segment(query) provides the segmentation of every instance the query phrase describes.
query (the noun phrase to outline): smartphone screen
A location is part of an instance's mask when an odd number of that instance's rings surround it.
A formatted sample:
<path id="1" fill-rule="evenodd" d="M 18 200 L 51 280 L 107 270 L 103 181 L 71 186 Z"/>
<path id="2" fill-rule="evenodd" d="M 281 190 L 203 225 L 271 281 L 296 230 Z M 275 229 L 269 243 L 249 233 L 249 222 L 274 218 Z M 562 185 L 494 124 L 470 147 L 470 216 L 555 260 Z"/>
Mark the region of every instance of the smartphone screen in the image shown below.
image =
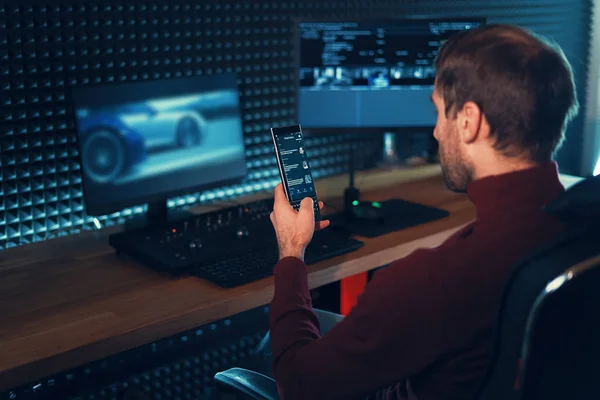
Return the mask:
<path id="1" fill-rule="evenodd" d="M 300 125 L 276 128 L 271 128 L 279 169 L 284 189 L 287 197 L 291 205 L 298 211 L 301 201 L 306 197 L 313 197 L 315 216 L 315 220 L 320 221 L 321 217 L 318 205 L 317 195 L 314 184 L 310 166 L 303 141 L 303 135 Z"/>

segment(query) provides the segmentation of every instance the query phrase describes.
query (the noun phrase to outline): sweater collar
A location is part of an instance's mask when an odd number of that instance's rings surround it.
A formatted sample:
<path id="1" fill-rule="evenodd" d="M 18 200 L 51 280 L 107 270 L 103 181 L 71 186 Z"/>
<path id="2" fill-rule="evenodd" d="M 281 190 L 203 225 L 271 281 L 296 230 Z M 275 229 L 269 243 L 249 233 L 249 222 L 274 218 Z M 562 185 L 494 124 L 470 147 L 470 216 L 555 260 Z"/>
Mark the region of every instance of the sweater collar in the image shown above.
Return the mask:
<path id="1" fill-rule="evenodd" d="M 515 210 L 532 210 L 539 209 L 565 190 L 560 182 L 558 172 L 558 166 L 554 161 L 524 170 L 482 178 L 472 182 L 468 187 L 467 194 L 470 200 L 476 205 L 477 219 L 483 219 L 498 214 L 502 214 Z"/>

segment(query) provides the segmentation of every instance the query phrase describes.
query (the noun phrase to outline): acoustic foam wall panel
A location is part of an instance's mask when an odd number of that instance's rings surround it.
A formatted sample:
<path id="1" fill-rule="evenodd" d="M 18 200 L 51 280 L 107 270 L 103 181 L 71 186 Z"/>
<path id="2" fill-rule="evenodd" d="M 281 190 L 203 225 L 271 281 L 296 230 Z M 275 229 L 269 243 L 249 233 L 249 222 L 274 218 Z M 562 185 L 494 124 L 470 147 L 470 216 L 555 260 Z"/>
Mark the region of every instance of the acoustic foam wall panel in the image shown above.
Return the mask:
<path id="1" fill-rule="evenodd" d="M 296 122 L 293 23 L 293 17 L 365 17 L 400 18 L 407 15 L 487 17 L 489 22 L 518 24 L 554 38 L 562 46 L 573 64 L 582 98 L 587 68 L 591 0 L 484 0 L 424 1 L 360 0 L 302 1 L 272 0 L 235 1 L 200 0 L 196 1 L 109 1 L 45 3 L 22 2 L 0 5 L 0 249 L 93 228 L 92 219 L 86 215 L 82 199 L 80 166 L 77 159 L 73 114 L 69 94 L 72 86 L 153 80 L 233 71 L 237 72 L 241 96 L 249 174 L 245 184 L 171 199 L 172 207 L 209 201 L 234 199 L 245 193 L 270 189 L 279 179 L 267 129 L 273 124 L 291 124 Z M 347 135 L 330 135 L 308 140 L 308 145 L 316 177 L 346 172 L 349 144 L 358 141 L 365 150 L 365 159 L 371 159 L 379 144 L 378 138 Z M 581 119 L 573 124 L 559 160 L 565 172 L 575 172 L 582 146 Z M 101 225 L 115 224 L 126 215 L 143 211 L 141 206 L 100 218 Z"/>
<path id="2" fill-rule="evenodd" d="M 252 360 L 252 353 L 268 331 L 268 307 L 259 307 L 253 309 L 154 341 L 120 353 L 99 359 L 87 364 L 77 366 L 0 393 L 0 400 L 124 400 L 139 399 L 132 392 L 144 393 L 148 400 L 215 400 L 213 378 L 216 373 L 234 366 L 238 366 L 265 373 L 260 364 Z"/>

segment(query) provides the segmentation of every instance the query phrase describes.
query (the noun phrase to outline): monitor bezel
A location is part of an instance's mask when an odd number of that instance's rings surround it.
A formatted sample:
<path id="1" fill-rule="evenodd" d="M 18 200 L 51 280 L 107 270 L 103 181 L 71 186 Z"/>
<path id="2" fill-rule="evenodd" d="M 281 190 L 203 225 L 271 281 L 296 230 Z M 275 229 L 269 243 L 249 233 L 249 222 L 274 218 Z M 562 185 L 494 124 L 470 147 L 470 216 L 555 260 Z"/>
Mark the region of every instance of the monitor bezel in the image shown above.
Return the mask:
<path id="1" fill-rule="evenodd" d="M 127 208 L 166 202 L 171 198 L 195 192 L 200 192 L 231 185 L 242 184 L 248 173 L 247 160 L 245 154 L 243 173 L 231 179 L 200 185 L 191 185 L 187 187 L 151 195 L 141 196 L 135 198 L 98 205 L 91 202 L 86 187 L 89 183 L 83 171 L 83 163 L 80 144 L 79 121 L 75 114 L 75 143 L 77 147 L 77 160 L 80 166 L 81 183 L 86 215 L 92 216 L 103 216 L 122 211 Z M 181 84 L 185 81 L 191 81 L 198 78 L 214 77 L 215 75 L 202 75 L 172 79 L 159 79 L 140 82 L 125 82 L 96 85 L 75 86 L 70 89 L 70 103 L 72 104 L 74 113 L 76 112 L 75 97 L 84 96 L 83 92 L 101 90 L 111 91 L 119 87 L 129 86 L 133 87 L 142 84 L 159 85 L 166 82 L 177 82 Z M 235 90 L 238 96 L 238 108 L 242 125 L 242 140 L 245 148 L 245 135 L 243 129 L 243 118 L 240 95 L 236 74 L 232 72 L 228 72 L 216 75 L 224 77 L 231 84 L 231 89 Z"/>
<path id="2" fill-rule="evenodd" d="M 299 119 L 299 111 L 300 79 L 299 75 L 300 63 L 300 39 L 299 25 L 302 23 L 316 23 L 321 22 L 325 23 L 344 22 L 367 22 L 372 21 L 388 23 L 393 22 L 399 22 L 406 20 L 439 21 L 457 22 L 468 20 L 481 23 L 481 25 L 486 25 L 488 20 L 484 17 L 476 16 L 453 16 L 445 17 L 438 15 L 408 15 L 400 17 L 386 17 L 382 18 L 363 16 L 355 18 L 347 17 L 319 18 L 312 17 L 308 18 L 304 17 L 297 17 L 293 19 L 293 26 L 294 46 L 293 57 L 295 76 L 294 80 L 295 86 L 296 117 L 297 123 L 300 123 Z M 406 133 L 421 132 L 425 130 L 432 130 L 435 125 L 415 126 L 390 126 L 360 127 L 351 126 L 347 127 L 340 126 L 332 127 L 325 126 L 321 127 L 303 124 L 303 129 L 306 136 L 325 134 L 377 134 L 390 132 L 397 133 Z"/>

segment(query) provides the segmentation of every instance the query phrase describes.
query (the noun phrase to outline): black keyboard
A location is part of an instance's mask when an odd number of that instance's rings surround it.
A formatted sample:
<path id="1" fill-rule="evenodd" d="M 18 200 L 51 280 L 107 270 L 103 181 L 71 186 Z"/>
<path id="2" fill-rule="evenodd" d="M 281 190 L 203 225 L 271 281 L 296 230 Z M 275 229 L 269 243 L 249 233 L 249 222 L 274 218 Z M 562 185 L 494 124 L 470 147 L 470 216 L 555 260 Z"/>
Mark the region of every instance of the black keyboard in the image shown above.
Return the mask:
<path id="1" fill-rule="evenodd" d="M 276 244 L 271 242 L 266 246 L 258 246 L 250 248 L 243 252 L 236 252 L 225 254 L 195 266 L 191 270 L 191 274 L 205 279 L 223 287 L 234 287 L 272 275 L 272 270 L 278 260 L 278 250 Z M 355 250 L 363 246 L 363 242 L 350 238 L 346 235 L 331 231 L 325 231 L 316 232 L 305 254 L 305 263 L 310 264 Z"/>
<path id="2" fill-rule="evenodd" d="M 278 259 L 278 251 L 276 237 L 269 218 L 273 203 L 272 199 L 231 207 L 216 212 L 194 216 L 159 228 L 130 230 L 110 236 L 110 243 L 117 252 L 131 257 L 149 267 L 174 275 L 187 275 L 196 276 L 220 286 L 229 288 L 245 284 L 272 275 L 274 267 Z M 353 251 L 363 246 L 362 242 L 354 239 L 345 231 L 328 228 L 322 231 L 315 232 L 314 236 L 305 253 L 305 263 L 310 264 Z"/>

